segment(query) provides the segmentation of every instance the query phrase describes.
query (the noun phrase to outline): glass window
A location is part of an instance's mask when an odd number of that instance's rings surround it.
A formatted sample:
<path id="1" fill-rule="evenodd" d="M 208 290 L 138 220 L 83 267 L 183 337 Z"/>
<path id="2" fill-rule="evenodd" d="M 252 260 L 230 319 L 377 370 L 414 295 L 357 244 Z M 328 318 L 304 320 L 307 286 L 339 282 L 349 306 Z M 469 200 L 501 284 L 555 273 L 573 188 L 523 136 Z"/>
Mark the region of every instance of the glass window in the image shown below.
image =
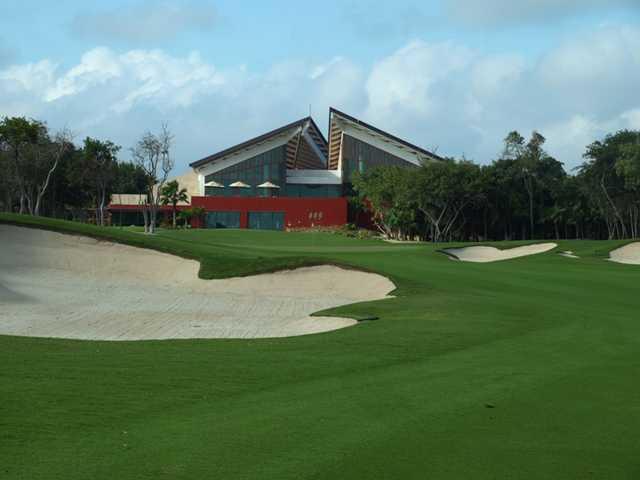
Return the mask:
<path id="1" fill-rule="evenodd" d="M 286 146 L 282 146 L 248 159 L 241 163 L 227 168 L 221 171 L 206 177 L 204 182 L 214 180 L 226 186 L 224 189 L 219 189 L 218 195 L 233 196 L 255 196 L 264 194 L 256 186 L 267 181 L 271 181 L 279 185 L 284 189 L 286 185 L 281 185 L 281 179 L 285 178 L 284 173 L 286 169 Z M 242 181 L 248 184 L 251 188 L 240 189 L 236 188 L 230 188 L 229 185 L 237 181 Z M 205 189 L 205 195 L 215 195 L 214 191 Z"/>

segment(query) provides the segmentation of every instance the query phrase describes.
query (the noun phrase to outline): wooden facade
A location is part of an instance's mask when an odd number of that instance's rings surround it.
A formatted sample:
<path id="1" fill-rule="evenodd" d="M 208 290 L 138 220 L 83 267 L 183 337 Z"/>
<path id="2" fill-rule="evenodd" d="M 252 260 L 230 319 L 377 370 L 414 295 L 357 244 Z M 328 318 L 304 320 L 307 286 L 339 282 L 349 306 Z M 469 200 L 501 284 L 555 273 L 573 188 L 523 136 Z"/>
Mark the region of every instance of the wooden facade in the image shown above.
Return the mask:
<path id="1" fill-rule="evenodd" d="M 341 169 L 345 174 L 345 168 L 349 169 L 349 176 L 354 166 L 347 166 L 347 162 L 360 161 L 361 159 L 355 157 L 364 157 L 363 161 L 371 166 L 382 165 L 420 165 L 423 161 L 442 160 L 439 156 L 351 116 L 331 108 L 329 118 L 329 141 L 328 168 L 332 170 Z"/>
<path id="2" fill-rule="evenodd" d="M 323 169 L 327 168 L 326 159 L 328 148 L 327 142 L 313 121 L 309 120 L 307 124 L 287 143 L 286 152 L 286 160 L 287 169 Z M 313 141 L 313 145 L 309 144 Z M 319 156 L 317 152 L 321 152 Z"/>
<path id="3" fill-rule="evenodd" d="M 332 170 L 338 169 L 342 137 L 342 131 L 334 115 L 331 112 L 330 116 L 329 131 L 329 145 L 328 168 Z"/>

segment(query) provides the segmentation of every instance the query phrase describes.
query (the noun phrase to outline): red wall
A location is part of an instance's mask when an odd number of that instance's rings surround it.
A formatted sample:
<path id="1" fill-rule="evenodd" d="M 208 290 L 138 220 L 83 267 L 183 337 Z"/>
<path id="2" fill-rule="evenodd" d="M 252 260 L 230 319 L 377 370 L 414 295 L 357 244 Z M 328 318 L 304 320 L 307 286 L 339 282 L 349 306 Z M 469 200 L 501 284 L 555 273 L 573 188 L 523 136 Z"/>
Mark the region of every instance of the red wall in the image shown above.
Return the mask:
<path id="1" fill-rule="evenodd" d="M 333 226 L 347 224 L 347 199 L 342 197 L 338 198 L 308 198 L 286 197 L 269 197 L 265 198 L 253 197 L 215 197 L 193 196 L 191 200 L 194 207 L 202 207 L 209 211 L 241 211 L 241 228 L 247 228 L 249 211 L 262 211 L 285 212 L 285 228 L 302 228 L 316 226 Z"/>
<path id="2" fill-rule="evenodd" d="M 108 210 L 112 212 L 117 211 L 142 211 L 142 205 L 121 205 L 123 204 L 111 205 L 106 206 Z M 158 205 L 157 212 L 171 213 L 173 209 L 171 206 Z M 187 205 L 179 205 L 176 208 L 177 212 L 191 207 Z"/>

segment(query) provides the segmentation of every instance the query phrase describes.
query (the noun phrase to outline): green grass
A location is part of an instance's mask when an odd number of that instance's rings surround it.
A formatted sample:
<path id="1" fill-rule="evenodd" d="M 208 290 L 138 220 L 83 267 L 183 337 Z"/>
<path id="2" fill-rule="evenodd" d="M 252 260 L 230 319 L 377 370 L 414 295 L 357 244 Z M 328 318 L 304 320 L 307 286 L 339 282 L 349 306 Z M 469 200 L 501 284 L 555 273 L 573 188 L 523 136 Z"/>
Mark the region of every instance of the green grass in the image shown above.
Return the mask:
<path id="1" fill-rule="evenodd" d="M 392 245 L 377 241 L 360 241 L 327 234 L 238 231 L 162 231 L 152 238 L 136 232 L 50 220 L 0 215 L 0 220 L 84 234 L 200 259 L 204 278 L 241 275 L 325 261 L 387 274 L 397 284 L 396 298 L 332 309 L 331 313 L 358 318 L 380 317 L 340 331 L 286 339 L 125 342 L 92 342 L 0 336 L 0 479 L 197 479 L 365 479 L 640 479 L 640 267 L 605 262 L 608 251 L 625 242 L 560 241 L 558 250 L 573 250 L 581 259 L 566 259 L 553 252 L 492 264 L 455 263 L 436 251 L 446 245 Z M 518 243 L 514 242 L 494 244 L 505 249 Z"/>

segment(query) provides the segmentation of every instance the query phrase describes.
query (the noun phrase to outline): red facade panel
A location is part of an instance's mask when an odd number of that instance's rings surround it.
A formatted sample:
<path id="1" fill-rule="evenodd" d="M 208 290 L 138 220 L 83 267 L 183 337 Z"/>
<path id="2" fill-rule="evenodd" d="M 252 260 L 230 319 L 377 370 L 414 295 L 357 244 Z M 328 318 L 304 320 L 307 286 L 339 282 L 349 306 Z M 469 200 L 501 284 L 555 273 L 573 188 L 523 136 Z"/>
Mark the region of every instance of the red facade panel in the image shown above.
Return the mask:
<path id="1" fill-rule="evenodd" d="M 111 204 L 107 206 L 107 210 L 112 212 L 123 211 L 140 211 L 141 213 L 143 207 L 140 205 L 125 205 L 119 204 L 113 205 Z M 160 212 L 170 213 L 173 211 L 173 207 L 168 205 L 160 205 L 157 207 L 157 211 Z M 188 205 L 178 205 L 175 210 L 180 211 L 191 207 Z"/>
<path id="2" fill-rule="evenodd" d="M 342 197 L 336 198 L 309 198 L 287 197 L 269 197 L 265 198 L 253 197 L 217 197 L 193 196 L 191 200 L 194 207 L 202 207 L 208 211 L 233 211 L 240 212 L 240 218 L 241 228 L 248 228 L 248 212 L 284 212 L 284 222 L 286 228 L 306 228 L 316 226 L 332 226 L 343 225 L 347 223 L 347 199 Z"/>

